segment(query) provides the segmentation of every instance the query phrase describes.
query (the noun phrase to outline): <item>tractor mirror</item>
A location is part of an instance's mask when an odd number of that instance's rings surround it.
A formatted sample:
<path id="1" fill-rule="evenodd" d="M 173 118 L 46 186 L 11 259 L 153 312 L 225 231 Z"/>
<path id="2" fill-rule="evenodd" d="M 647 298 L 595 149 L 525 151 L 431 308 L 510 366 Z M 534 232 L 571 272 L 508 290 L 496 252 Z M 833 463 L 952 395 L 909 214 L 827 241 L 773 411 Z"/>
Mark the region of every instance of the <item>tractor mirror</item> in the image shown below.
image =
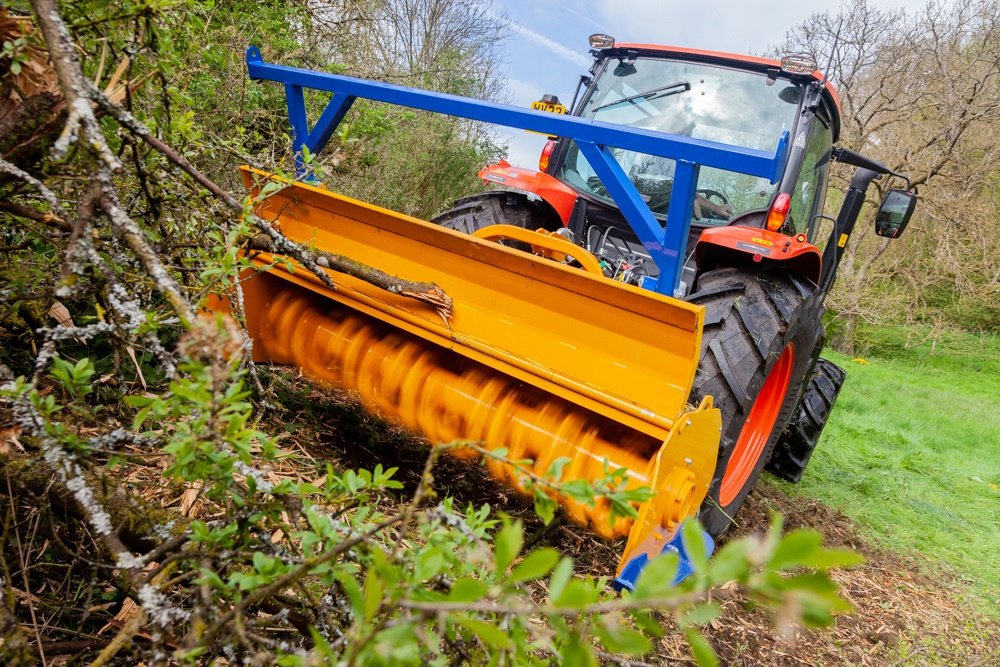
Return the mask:
<path id="1" fill-rule="evenodd" d="M 884 196 L 878 210 L 875 222 L 876 233 L 881 237 L 896 238 L 900 236 L 908 223 L 916 204 L 917 198 L 915 193 L 903 190 L 890 189 Z"/>

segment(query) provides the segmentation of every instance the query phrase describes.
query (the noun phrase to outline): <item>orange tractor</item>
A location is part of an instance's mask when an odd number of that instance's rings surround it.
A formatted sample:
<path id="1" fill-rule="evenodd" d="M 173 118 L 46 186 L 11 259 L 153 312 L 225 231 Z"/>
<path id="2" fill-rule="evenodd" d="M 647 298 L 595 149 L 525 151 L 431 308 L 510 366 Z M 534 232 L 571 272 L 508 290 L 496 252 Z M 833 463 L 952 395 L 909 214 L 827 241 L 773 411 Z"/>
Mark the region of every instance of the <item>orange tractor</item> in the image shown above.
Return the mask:
<path id="1" fill-rule="evenodd" d="M 795 56 L 780 61 L 644 44 L 618 44 L 605 35 L 592 36 L 594 62 L 567 114 L 525 109 L 266 63 L 254 46 L 246 53 L 250 77 L 284 83 L 296 155 L 320 150 L 358 97 L 549 134 L 537 171 L 499 162 L 480 173 L 499 188 L 467 197 L 428 223 L 299 181 L 265 189 L 266 174 L 244 169 L 245 181 L 258 198 L 256 211 L 291 239 L 323 253 L 335 253 L 409 281 L 433 285 L 440 300 L 416 299 L 404 289 L 380 287 L 348 274 L 327 269 L 327 281 L 273 252 L 252 257 L 259 270 L 240 281 L 255 360 L 300 366 L 311 377 L 356 391 L 367 406 L 439 442 L 478 443 L 479 449 L 502 450 L 538 478 L 560 471 L 561 479 L 650 487 L 653 496 L 636 507 L 637 519 L 615 517 L 606 498 L 588 505 L 550 488 L 571 519 L 605 536 L 628 536 L 616 582 L 630 588 L 645 562 L 667 549 L 685 552 L 677 529 L 685 519 L 697 515 L 706 530 L 706 547 L 729 526 L 765 466 L 793 482 L 801 476 L 845 375 L 819 356 L 824 342 L 823 305 L 872 180 L 893 173 L 883 165 L 834 144 L 840 131 L 837 93 L 810 61 Z M 904 230 L 916 202 L 908 190 L 888 190 L 876 214 L 876 233 L 894 238 Z M 858 167 L 835 220 L 822 215 L 832 159 Z M 330 102 L 312 126 L 305 115 L 304 88 L 332 92 Z M 524 470 L 490 457 L 488 466 L 499 479 L 523 489 Z M 537 107 L 563 110 L 552 100 Z"/>

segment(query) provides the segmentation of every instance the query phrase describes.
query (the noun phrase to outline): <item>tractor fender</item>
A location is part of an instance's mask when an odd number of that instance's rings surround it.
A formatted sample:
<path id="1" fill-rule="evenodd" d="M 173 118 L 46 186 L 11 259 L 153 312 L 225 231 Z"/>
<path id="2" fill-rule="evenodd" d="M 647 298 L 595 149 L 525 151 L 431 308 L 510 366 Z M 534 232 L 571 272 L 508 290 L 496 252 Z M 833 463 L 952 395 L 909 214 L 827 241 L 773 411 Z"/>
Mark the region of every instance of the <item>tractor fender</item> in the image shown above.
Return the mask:
<path id="1" fill-rule="evenodd" d="M 501 159 L 498 163 L 486 166 L 479 173 L 479 177 L 486 183 L 493 183 L 505 189 L 536 195 L 550 206 L 561 221 L 563 226 L 567 226 L 578 195 L 573 189 L 547 173 L 513 166 Z"/>
<path id="2" fill-rule="evenodd" d="M 805 235 L 792 236 L 756 227 L 732 226 L 723 226 L 706 229 L 701 233 L 695 249 L 695 258 L 699 273 L 716 268 L 749 266 L 760 264 L 762 269 L 769 267 L 779 267 L 785 271 L 803 276 L 815 283 L 819 281 L 822 265 L 822 254 L 818 248 L 807 241 Z"/>

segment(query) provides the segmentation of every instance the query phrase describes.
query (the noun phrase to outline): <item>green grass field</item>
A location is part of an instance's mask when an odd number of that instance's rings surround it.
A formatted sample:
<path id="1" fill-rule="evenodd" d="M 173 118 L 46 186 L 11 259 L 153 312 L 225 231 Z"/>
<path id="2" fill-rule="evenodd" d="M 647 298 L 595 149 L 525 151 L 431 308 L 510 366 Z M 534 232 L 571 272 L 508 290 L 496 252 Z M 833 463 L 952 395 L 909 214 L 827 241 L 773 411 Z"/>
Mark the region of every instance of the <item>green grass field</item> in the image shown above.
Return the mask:
<path id="1" fill-rule="evenodd" d="M 852 517 L 872 541 L 895 550 L 917 550 L 967 583 L 973 602 L 993 617 L 1000 617 L 1000 337 L 956 335 L 931 343 L 908 340 L 905 330 L 867 331 L 860 358 L 853 359 L 829 351 L 824 355 L 847 370 L 848 378 L 820 444 L 802 481 L 797 485 L 779 484 L 786 491 L 820 500 Z"/>

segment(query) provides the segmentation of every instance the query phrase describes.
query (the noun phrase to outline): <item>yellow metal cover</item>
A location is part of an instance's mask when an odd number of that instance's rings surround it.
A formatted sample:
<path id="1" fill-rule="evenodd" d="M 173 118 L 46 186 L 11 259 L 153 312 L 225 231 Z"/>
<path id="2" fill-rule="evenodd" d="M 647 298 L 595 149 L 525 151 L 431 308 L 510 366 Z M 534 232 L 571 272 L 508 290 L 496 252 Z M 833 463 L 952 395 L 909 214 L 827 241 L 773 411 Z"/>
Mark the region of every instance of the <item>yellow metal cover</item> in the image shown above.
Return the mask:
<path id="1" fill-rule="evenodd" d="M 267 253 L 256 256 L 255 264 L 278 276 L 646 434 L 662 442 L 676 418 L 684 411 L 698 362 L 704 308 L 598 276 L 302 183 L 289 183 L 257 204 L 257 214 L 273 223 L 291 239 L 324 252 L 340 254 L 407 280 L 435 283 L 454 300 L 453 315 L 447 325 L 431 305 L 384 291 L 356 278 L 329 271 L 338 289 L 332 290 L 299 265 L 291 272 Z M 244 179 L 255 194 L 270 177 L 265 172 L 243 168 Z M 247 303 L 248 325 L 254 336 L 256 307 Z M 251 300 L 265 299 L 267 289 L 246 291 Z"/>

